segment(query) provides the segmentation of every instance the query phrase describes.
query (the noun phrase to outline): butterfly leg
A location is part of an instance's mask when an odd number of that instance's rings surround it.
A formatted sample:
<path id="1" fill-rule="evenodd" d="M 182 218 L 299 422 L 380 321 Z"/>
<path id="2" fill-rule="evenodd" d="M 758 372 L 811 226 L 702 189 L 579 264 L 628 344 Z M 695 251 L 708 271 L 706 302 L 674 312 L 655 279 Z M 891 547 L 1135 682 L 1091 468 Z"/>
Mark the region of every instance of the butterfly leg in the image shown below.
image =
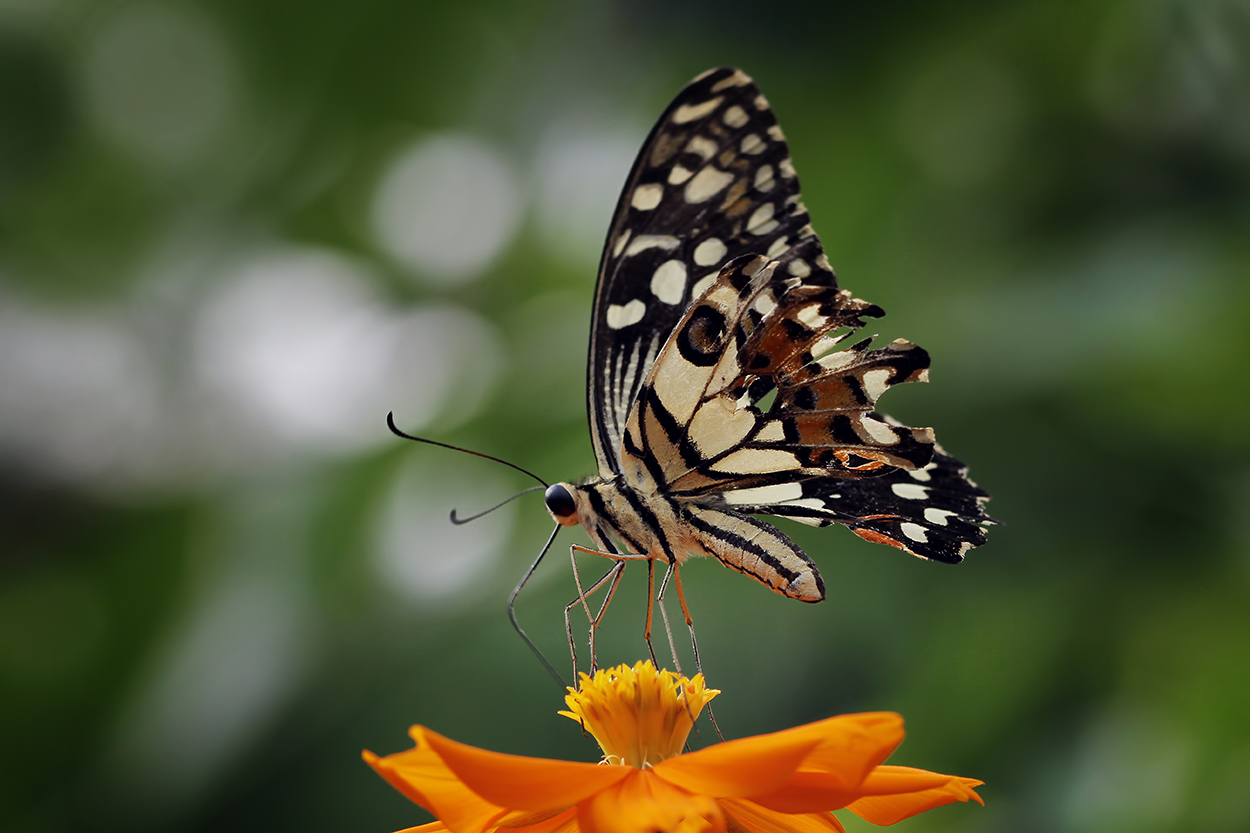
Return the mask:
<path id="1" fill-rule="evenodd" d="M 677 563 L 671 563 L 666 574 L 660 593 L 661 597 L 670 577 L 671 577 L 676 588 L 680 605 L 689 630 L 694 660 L 697 674 L 703 675 L 703 671 L 693 621 L 686 601 Z M 710 720 L 718 736 L 723 743 L 725 739 L 716 720 L 712 707 L 709 703 L 706 708 Z M 676 652 L 673 637 L 668 625 L 667 615 L 664 615 L 665 623 L 671 650 L 676 664 Z M 665 614 L 662 597 L 659 598 L 661 613 Z"/>
<path id="2" fill-rule="evenodd" d="M 574 544 L 570 548 L 570 555 L 578 596 L 565 607 L 566 634 L 569 643 L 574 672 L 574 680 L 576 681 L 578 668 L 576 646 L 571 623 L 571 610 L 580 604 L 585 611 L 590 624 L 589 645 L 591 656 L 590 674 L 594 673 L 597 667 L 597 659 L 595 651 L 595 640 L 597 629 L 619 584 L 626 562 L 647 558 L 647 556 L 624 553 L 609 553 L 591 549 Z M 602 556 L 611 559 L 616 562 L 604 575 L 588 588 L 583 589 L 575 557 L 578 552 Z M 588 597 L 597 591 L 607 583 L 609 586 L 597 615 L 592 614 L 588 602 Z"/>
<path id="3" fill-rule="evenodd" d="M 677 592 L 680 606 L 690 633 L 695 664 L 697 673 L 702 673 L 701 662 L 694 630 L 693 620 L 688 608 L 684 593 L 679 570 L 676 565 L 673 565 L 673 577 Z"/>
<path id="4" fill-rule="evenodd" d="M 675 669 L 678 674 L 685 674 L 682 670 L 675 646 L 675 642 L 664 602 L 665 593 L 669 583 L 676 571 L 676 563 L 670 562 L 662 579 L 659 590 L 655 597 L 664 624 L 666 635 Z"/>
<path id="5" fill-rule="evenodd" d="M 591 658 L 590 674 L 596 671 L 595 634 L 598 623 L 602 618 L 618 584 L 625 565 L 624 561 L 617 561 L 605 574 L 586 590 L 582 591 L 579 580 L 579 596 L 567 605 L 564 612 L 567 639 L 568 639 L 573 666 L 574 680 L 577 681 L 578 663 L 576 645 L 571 622 L 571 611 L 580 604 L 586 606 L 586 597 L 594 593 L 605 584 L 610 584 L 597 617 L 588 618 L 591 624 L 589 643 Z"/>
<path id="6" fill-rule="evenodd" d="M 598 628 L 617 589 L 626 563 L 620 560 L 612 569 L 613 576 L 610 583 L 597 616 L 590 622 L 588 642 L 590 654 L 590 673 L 593 675 L 597 669 L 596 637 Z"/>
<path id="7" fill-rule="evenodd" d="M 655 589 L 655 559 L 648 559 L 648 578 L 646 622 L 644 632 L 644 637 L 653 665 L 659 668 L 659 663 L 655 653 L 651 637 L 653 618 L 653 609 Z"/>

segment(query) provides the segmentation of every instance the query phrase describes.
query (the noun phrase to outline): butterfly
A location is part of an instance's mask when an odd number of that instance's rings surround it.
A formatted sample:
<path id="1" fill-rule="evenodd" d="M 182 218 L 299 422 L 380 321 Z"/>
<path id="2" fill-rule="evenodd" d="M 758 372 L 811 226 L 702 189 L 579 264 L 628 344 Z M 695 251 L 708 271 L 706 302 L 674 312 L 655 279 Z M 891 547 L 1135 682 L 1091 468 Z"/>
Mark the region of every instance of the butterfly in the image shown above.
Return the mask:
<path id="1" fill-rule="evenodd" d="M 872 348 L 873 336 L 842 346 L 882 310 L 840 288 L 799 196 L 799 182 L 776 116 L 752 79 L 735 68 L 717 68 L 701 74 L 677 94 L 651 131 L 632 167 L 611 221 L 601 259 L 592 313 L 587 376 L 588 414 L 598 475 L 581 482 L 558 482 L 545 490 L 545 505 L 558 527 L 582 525 L 595 546 L 571 549 L 612 559 L 612 567 L 576 599 L 591 620 L 591 664 L 595 630 L 629 560 L 648 563 L 647 641 L 650 645 L 656 562 L 667 569 L 659 595 L 673 578 L 688 626 L 691 622 L 678 568 L 691 555 L 707 555 L 792 599 L 818 603 L 826 594 L 817 566 L 787 534 L 755 516 L 770 515 L 816 526 L 841 524 L 862 538 L 929 560 L 955 564 L 985 540 L 987 494 L 968 479 L 966 467 L 936 444 L 931 428 L 909 428 L 875 410 L 877 401 L 894 384 L 927 381 L 929 355 L 905 339 Z M 593 615 L 585 599 L 606 585 L 603 607 Z"/>

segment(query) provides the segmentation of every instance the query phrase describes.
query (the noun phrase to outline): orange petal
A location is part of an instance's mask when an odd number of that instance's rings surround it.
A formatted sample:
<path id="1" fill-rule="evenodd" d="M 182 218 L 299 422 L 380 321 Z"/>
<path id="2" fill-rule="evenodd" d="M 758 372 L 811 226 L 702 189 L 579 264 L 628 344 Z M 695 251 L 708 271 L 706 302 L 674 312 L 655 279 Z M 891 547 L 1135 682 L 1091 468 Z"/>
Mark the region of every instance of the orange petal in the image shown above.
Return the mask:
<path id="1" fill-rule="evenodd" d="M 747 800 L 722 799 L 720 803 L 729 820 L 729 833 L 845 833 L 843 826 L 830 812 L 787 814 L 776 812 Z"/>
<path id="2" fill-rule="evenodd" d="M 838 716 L 774 733 L 731 741 L 666 760 L 656 765 L 654 771 L 672 782 L 692 791 L 719 797 L 755 799 L 776 793 L 788 784 L 797 769 L 828 772 L 834 779 L 825 788 L 852 788 L 858 785 L 872 768 L 889 755 L 902 739 L 902 718 L 895 713 L 882 712 Z M 802 804 L 795 812 L 812 812 L 831 809 L 831 804 Z"/>
<path id="3" fill-rule="evenodd" d="M 426 824 L 404 829 L 395 833 L 442 833 L 449 829 L 440 821 L 435 821 Z"/>
<path id="4" fill-rule="evenodd" d="M 554 818 L 563 814 L 573 813 L 574 807 L 537 811 L 512 811 L 499 818 L 494 824 L 501 828 L 532 830 Z"/>
<path id="5" fill-rule="evenodd" d="M 716 797 L 746 798 L 774 792 L 785 784 L 807 756 L 820 741 L 818 736 L 802 731 L 810 728 L 805 726 L 798 729 L 733 740 L 667 759 L 656 764 L 652 771 L 666 780 L 691 792 Z"/>
<path id="6" fill-rule="evenodd" d="M 709 796 L 693 794 L 673 786 L 649 771 L 629 768 L 629 777 L 599 792 L 579 806 L 578 822 L 582 833 L 720 833 L 726 833 L 726 821 L 719 804 Z"/>
<path id="7" fill-rule="evenodd" d="M 470 790 L 490 803 L 513 810 L 538 811 L 569 807 L 625 778 L 633 769 L 629 767 L 611 766 L 519 756 L 487 751 L 453 741 L 423 727 L 414 727 L 413 731 L 422 747 L 428 746 L 464 784 Z"/>
<path id="8" fill-rule="evenodd" d="M 774 793 L 755 797 L 754 801 L 761 806 L 780 813 L 810 813 L 837 810 L 860 798 L 863 794 L 858 788 L 850 786 L 836 773 L 800 771 L 794 774 L 786 785 Z"/>
<path id="9" fill-rule="evenodd" d="M 958 801 L 965 802 L 972 800 L 983 805 L 983 801 L 973 788 L 984 783 L 975 779 L 946 775 L 907 767 L 881 766 L 868 777 L 862 787 L 865 797 L 848 804 L 847 808 L 869 822 L 880 825 L 888 825 L 933 808 Z"/>
<path id="10" fill-rule="evenodd" d="M 890 755 L 904 738 L 902 716 L 892 712 L 872 712 L 838 716 L 800 728 L 820 729 L 821 743 L 803 763 L 801 770 L 835 773 L 849 786 L 857 785 Z"/>
<path id="11" fill-rule="evenodd" d="M 578 808 L 574 806 L 554 813 L 544 818 L 536 820 L 529 820 L 522 818 L 523 814 L 515 813 L 500 819 L 498 823 L 499 830 L 508 833 L 576 833 Z"/>
<path id="12" fill-rule="evenodd" d="M 423 745 L 414 749 L 381 758 L 368 751 L 363 752 L 364 760 L 408 798 L 436 815 L 444 825 L 454 833 L 481 833 L 507 812 L 504 808 L 489 803 L 465 786 L 428 747 Z"/>

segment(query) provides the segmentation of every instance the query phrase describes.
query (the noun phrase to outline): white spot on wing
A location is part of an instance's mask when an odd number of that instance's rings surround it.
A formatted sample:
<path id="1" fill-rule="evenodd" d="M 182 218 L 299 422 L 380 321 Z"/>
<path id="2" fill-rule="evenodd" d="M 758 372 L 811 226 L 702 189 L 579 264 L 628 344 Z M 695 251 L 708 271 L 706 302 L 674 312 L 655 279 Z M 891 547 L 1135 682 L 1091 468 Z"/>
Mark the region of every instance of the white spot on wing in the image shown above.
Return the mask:
<path id="1" fill-rule="evenodd" d="M 607 310 L 606 319 L 607 325 L 612 329 L 619 329 L 636 323 L 642 319 L 646 311 L 646 306 L 642 301 L 635 299 L 624 305 L 610 305 Z"/>
<path id="2" fill-rule="evenodd" d="M 705 240 L 697 246 L 693 254 L 694 262 L 700 266 L 713 266 L 720 262 L 727 253 L 727 246 L 718 238 L 713 237 Z"/>
<path id="3" fill-rule="evenodd" d="M 932 468 L 934 464 L 931 464 L 923 469 L 919 469 L 909 472 L 909 475 L 915 480 L 923 482 L 927 482 L 931 480 L 930 468 Z"/>
<path id="4" fill-rule="evenodd" d="M 613 257 L 619 257 L 632 234 L 632 229 L 626 229 L 617 239 L 613 248 Z"/>
<path id="5" fill-rule="evenodd" d="M 680 165 L 674 165 L 669 174 L 668 179 L 669 184 L 680 185 L 690 178 L 693 172 Z"/>
<path id="6" fill-rule="evenodd" d="M 678 237 L 668 235 L 638 235 L 628 246 L 625 251 L 625 256 L 632 256 L 651 248 L 658 248 L 666 250 L 674 249 L 679 243 Z"/>
<path id="7" fill-rule="evenodd" d="M 709 139 L 703 136 L 696 135 L 690 139 L 686 146 L 685 151 L 695 154 L 706 160 L 715 154 L 717 149 L 717 145 Z"/>
<path id="8" fill-rule="evenodd" d="M 682 124 L 699 119 L 704 118 L 718 107 L 723 98 L 718 96 L 703 103 L 683 105 L 672 114 L 672 123 Z"/>
<path id="9" fill-rule="evenodd" d="M 723 494 L 728 503 L 739 505 L 758 504 L 775 504 L 787 501 L 795 501 L 802 498 L 802 483 L 788 483 L 779 485 L 735 490 Z"/>
<path id="10" fill-rule="evenodd" d="M 682 299 L 685 289 L 687 272 L 685 264 L 681 260 L 671 259 L 660 265 L 653 274 L 650 286 L 653 293 L 661 302 L 672 305 L 679 303 Z"/>
<path id="11" fill-rule="evenodd" d="M 893 483 L 891 489 L 895 495 L 902 498 L 912 500 L 922 500 L 926 499 L 928 492 L 928 488 L 917 484 L 909 483 Z"/>
<path id="12" fill-rule="evenodd" d="M 772 420 L 764 425 L 756 434 L 754 440 L 758 442 L 780 442 L 785 439 L 784 426 L 780 420 Z"/>
<path id="13" fill-rule="evenodd" d="M 788 249 L 789 245 L 788 236 L 783 236 L 778 238 L 771 244 L 769 249 L 766 254 L 771 258 L 775 258 Z"/>
<path id="14" fill-rule="evenodd" d="M 651 183 L 637 186 L 631 200 L 632 207 L 642 211 L 649 211 L 655 208 L 661 201 L 663 197 L 663 186 L 658 183 Z"/>
<path id="15" fill-rule="evenodd" d="M 787 269 L 790 275 L 798 277 L 805 277 L 811 274 L 810 266 L 803 259 L 796 259 L 789 262 Z"/>
<path id="16" fill-rule="evenodd" d="M 729 126 L 733 128 L 740 128 L 744 126 L 749 122 L 749 118 L 745 111 L 739 106 L 734 105 L 727 109 L 723 117 L 723 121 Z"/>
<path id="17" fill-rule="evenodd" d="M 859 358 L 859 354 L 851 351 L 841 351 L 829 354 L 818 359 L 817 364 L 825 370 L 836 370 L 851 364 Z"/>
<path id="18" fill-rule="evenodd" d="M 821 326 L 828 319 L 819 314 L 819 304 L 811 304 L 801 308 L 796 316 L 797 320 L 810 328 L 815 329 Z"/>
<path id="19" fill-rule="evenodd" d="M 702 168 L 690 181 L 685 188 L 685 200 L 691 204 L 704 202 L 727 187 L 735 179 L 732 174 L 719 170 L 713 167 Z"/>
<path id="20" fill-rule="evenodd" d="M 770 449 L 741 449 L 731 453 L 716 464 L 715 469 L 722 472 L 745 474 L 762 474 L 777 471 L 786 471 L 802 468 L 794 453 Z"/>
<path id="21" fill-rule="evenodd" d="M 752 133 L 743 138 L 740 143 L 740 152 L 751 155 L 757 155 L 765 150 L 767 146 L 765 142 L 756 134 Z"/>
<path id="22" fill-rule="evenodd" d="M 775 141 L 784 141 L 784 135 L 779 125 L 774 124 L 767 129 L 769 134 Z"/>
<path id="23" fill-rule="evenodd" d="M 924 510 L 924 518 L 928 521 L 937 525 L 946 526 L 948 518 L 958 513 L 951 511 L 933 507 L 929 507 Z"/>
<path id="24" fill-rule="evenodd" d="M 904 522 L 900 524 L 900 528 L 904 535 L 911 540 L 923 543 L 928 541 L 927 531 L 923 526 L 909 522 Z"/>
<path id="25" fill-rule="evenodd" d="M 792 178 L 796 176 L 796 173 L 791 160 L 788 158 L 781 161 L 778 166 L 782 176 L 785 178 Z"/>
<path id="26" fill-rule="evenodd" d="M 769 233 L 777 228 L 779 223 L 772 218 L 777 208 L 772 202 L 761 205 L 752 215 L 747 224 L 747 230 L 753 234 L 761 236 Z"/>
<path id="27" fill-rule="evenodd" d="M 757 171 L 754 180 L 754 187 L 758 190 L 765 192 L 770 191 L 775 185 L 774 171 L 771 165 L 763 165 Z"/>
<path id="28" fill-rule="evenodd" d="M 875 401 L 883 394 L 887 387 L 887 382 L 893 370 L 886 368 L 880 368 L 868 371 L 863 374 L 864 389 L 871 401 Z"/>
<path id="29" fill-rule="evenodd" d="M 892 445 L 898 443 L 898 437 L 893 428 L 884 423 L 869 417 L 864 417 L 859 423 L 874 442 L 884 445 Z"/>
<path id="30" fill-rule="evenodd" d="M 720 92 L 731 87 L 744 86 L 750 83 L 752 79 L 740 70 L 735 70 L 733 74 L 713 85 L 712 92 Z"/>

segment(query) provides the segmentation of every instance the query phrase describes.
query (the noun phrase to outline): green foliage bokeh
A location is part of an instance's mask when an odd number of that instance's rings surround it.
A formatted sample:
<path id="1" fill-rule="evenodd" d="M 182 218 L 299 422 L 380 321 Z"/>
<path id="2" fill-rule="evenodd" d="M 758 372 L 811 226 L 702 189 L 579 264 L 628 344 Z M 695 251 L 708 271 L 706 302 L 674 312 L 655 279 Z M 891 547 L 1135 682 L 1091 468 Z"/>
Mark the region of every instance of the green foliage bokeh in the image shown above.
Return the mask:
<path id="1" fill-rule="evenodd" d="M 1250 6 L 1234 0 L 905 4 L 648 2 L 102 2 L 0 3 L 0 748 L 0 828 L 22 833 L 80 830 L 394 830 L 428 820 L 359 761 L 359 750 L 400 751 L 412 722 L 493 750 L 593 760 L 593 744 L 556 713 L 561 693 L 507 624 L 505 599 L 550 530 L 537 495 L 461 530 L 444 523 L 445 511 L 472 512 L 531 481 L 484 461 L 403 443 L 385 432 L 385 404 L 355 424 L 239 416 L 222 402 L 236 389 L 269 403 L 264 358 L 243 352 L 220 387 L 211 346 L 247 344 L 221 298 L 244 277 L 285 271 L 272 329 L 282 351 L 282 317 L 330 286 L 382 321 L 460 322 L 388 379 L 396 402 L 424 402 L 423 434 L 512 460 L 552 481 L 592 474 L 582 383 L 597 248 L 634 148 L 679 86 L 709 66 L 737 65 L 757 79 L 784 126 L 814 224 L 845 287 L 888 310 L 881 336 L 913 339 L 933 354 L 932 384 L 891 392 L 882 408 L 912 425 L 928 425 L 993 496 L 991 541 L 957 568 L 919 562 L 845 532 L 786 527 L 823 570 L 829 600 L 813 607 L 786 600 L 705 558 L 682 571 L 721 727 L 735 737 L 856 710 L 898 709 L 910 733 L 894 761 L 984 779 L 987 808 L 952 807 L 903 823 L 907 830 L 1230 831 L 1250 829 L 1250 395 Z M 513 189 L 459 212 L 508 224 L 493 255 L 451 277 L 407 257 L 378 232 L 379 196 L 402 154 L 432 137 L 487 152 Z M 447 591 L 423 597 L 387 571 L 380 541 L 407 494 L 420 503 Z M 574 593 L 564 533 L 517 607 L 523 623 L 561 670 L 567 667 L 561 610 Z M 643 569 L 635 567 L 611 607 L 600 646 L 601 663 L 642 659 Z M 605 184 L 577 203 L 549 179 L 580 174 Z M 334 378 L 364 385 L 375 368 L 351 366 Z M 356 387 L 323 402 L 330 417 Z"/>

